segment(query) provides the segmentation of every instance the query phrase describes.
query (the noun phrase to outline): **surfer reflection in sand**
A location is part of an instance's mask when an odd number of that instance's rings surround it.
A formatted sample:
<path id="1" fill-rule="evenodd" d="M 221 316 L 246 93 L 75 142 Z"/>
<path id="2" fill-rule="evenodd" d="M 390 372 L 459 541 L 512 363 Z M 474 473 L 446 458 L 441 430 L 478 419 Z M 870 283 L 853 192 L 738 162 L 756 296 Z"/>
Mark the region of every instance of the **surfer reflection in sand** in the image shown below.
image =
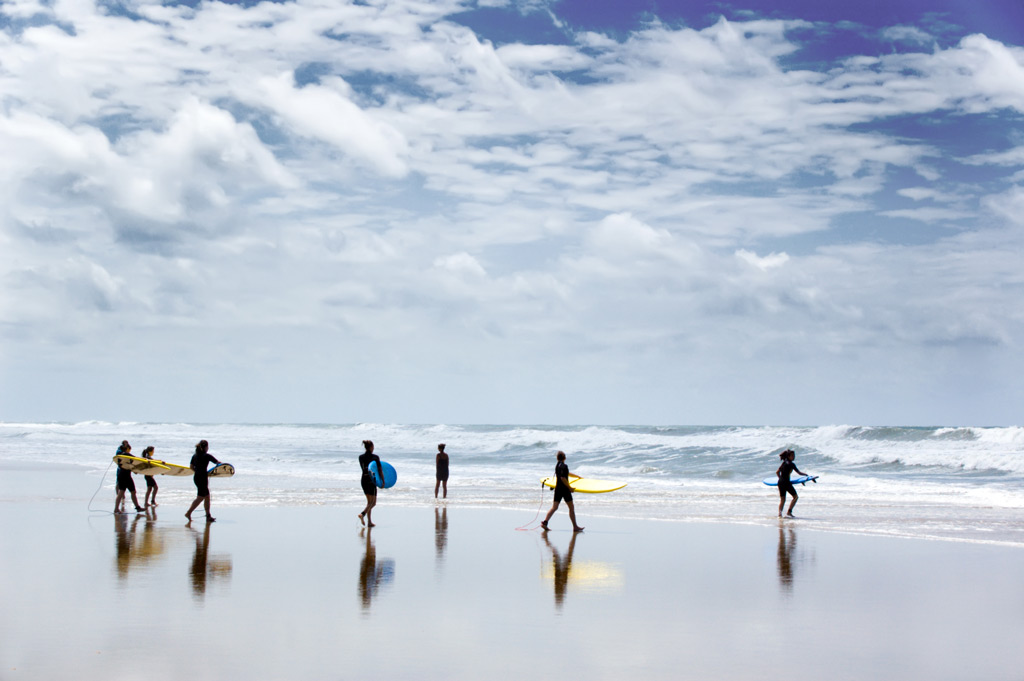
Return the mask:
<path id="1" fill-rule="evenodd" d="M 375 547 L 371 538 L 372 530 L 369 526 L 360 530 L 360 537 L 365 537 L 365 551 L 360 567 L 358 591 L 363 612 L 368 613 L 373 600 L 379 593 L 381 588 L 392 582 L 394 578 L 395 567 L 392 559 L 377 560 Z"/>
<path id="2" fill-rule="evenodd" d="M 444 563 L 445 553 L 447 542 L 448 521 L 447 506 L 440 508 L 435 507 L 435 543 L 437 567 L 440 568 Z"/>
<path id="3" fill-rule="evenodd" d="M 572 564 L 572 559 L 576 541 L 579 534 L 574 532 L 571 537 L 564 559 L 556 548 L 549 540 L 546 533 L 541 534 L 543 540 L 552 553 L 552 558 L 554 589 L 554 593 L 556 608 L 561 609 L 566 595 Z"/>
<path id="4" fill-rule="evenodd" d="M 131 567 L 145 564 L 162 553 L 164 548 L 163 542 L 155 523 L 156 517 L 154 510 L 150 509 L 143 514 L 135 515 L 130 522 L 130 528 L 128 517 L 122 514 L 115 514 L 116 568 L 119 578 L 126 578 Z M 139 524 L 144 520 L 141 538 L 137 532 Z"/>
<path id="5" fill-rule="evenodd" d="M 781 593 L 785 595 L 791 595 L 795 582 L 795 574 L 802 565 L 815 562 L 813 550 L 808 556 L 806 549 L 798 549 L 797 534 L 791 525 L 780 520 L 777 556 L 777 569 Z"/>
<path id="6" fill-rule="evenodd" d="M 204 530 L 200 532 L 190 527 L 189 531 L 193 533 L 195 541 L 195 547 L 190 572 L 193 594 L 194 598 L 203 599 L 205 595 L 208 581 L 230 578 L 233 567 L 231 557 L 220 554 L 210 557 L 209 548 L 211 524 L 206 523 Z"/>

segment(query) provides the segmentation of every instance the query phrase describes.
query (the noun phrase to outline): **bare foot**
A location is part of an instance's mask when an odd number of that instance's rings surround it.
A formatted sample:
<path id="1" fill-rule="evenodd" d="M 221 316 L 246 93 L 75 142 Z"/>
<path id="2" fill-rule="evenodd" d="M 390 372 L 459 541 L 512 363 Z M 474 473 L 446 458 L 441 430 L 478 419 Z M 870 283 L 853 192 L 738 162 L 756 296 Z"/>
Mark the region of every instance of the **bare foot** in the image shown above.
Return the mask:
<path id="1" fill-rule="evenodd" d="M 365 526 L 364 514 L 363 513 L 360 513 L 359 515 L 358 513 L 358 517 L 361 523 L 361 524 Z"/>
<path id="2" fill-rule="evenodd" d="M 190 523 L 192 519 L 191 517 L 191 513 L 186 513 L 185 516 Z"/>
<path id="3" fill-rule="evenodd" d="M 578 527 L 574 527 L 574 532 L 582 532 L 585 528 L 581 526 L 576 526 Z"/>
<path id="4" fill-rule="evenodd" d="M 213 517 L 208 515 L 206 517 L 207 522 L 215 522 L 216 520 L 217 519 Z"/>
<path id="5" fill-rule="evenodd" d="M 548 531 L 549 529 L 548 525 L 546 521 L 541 521 L 540 525 L 543 530 Z"/>
<path id="6" fill-rule="evenodd" d="M 377 526 L 373 523 L 371 521 L 368 525 L 368 527 L 372 527 L 370 528 Z"/>

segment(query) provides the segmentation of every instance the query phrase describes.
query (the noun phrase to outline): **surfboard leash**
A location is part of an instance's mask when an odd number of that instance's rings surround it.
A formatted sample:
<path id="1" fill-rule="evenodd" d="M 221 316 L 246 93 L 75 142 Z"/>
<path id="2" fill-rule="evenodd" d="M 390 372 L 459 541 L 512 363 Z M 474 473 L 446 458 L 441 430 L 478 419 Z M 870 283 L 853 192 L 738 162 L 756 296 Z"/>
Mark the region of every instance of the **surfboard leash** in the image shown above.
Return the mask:
<path id="1" fill-rule="evenodd" d="M 95 497 L 102 488 L 105 481 L 106 476 L 114 462 L 112 459 L 110 464 L 109 464 L 102 477 L 99 486 L 90 499 L 87 506 L 87 510 L 94 513 L 97 512 L 104 512 L 112 514 L 114 513 L 107 511 L 105 511 L 102 509 L 92 509 L 91 506 Z"/>
<path id="2" fill-rule="evenodd" d="M 544 502 L 544 496 L 545 486 L 543 482 L 541 482 L 541 489 L 540 502 L 536 513 L 533 519 L 522 526 L 515 528 L 516 531 L 531 531 L 537 529 L 537 527 L 530 527 L 538 518 L 543 508 Z"/>

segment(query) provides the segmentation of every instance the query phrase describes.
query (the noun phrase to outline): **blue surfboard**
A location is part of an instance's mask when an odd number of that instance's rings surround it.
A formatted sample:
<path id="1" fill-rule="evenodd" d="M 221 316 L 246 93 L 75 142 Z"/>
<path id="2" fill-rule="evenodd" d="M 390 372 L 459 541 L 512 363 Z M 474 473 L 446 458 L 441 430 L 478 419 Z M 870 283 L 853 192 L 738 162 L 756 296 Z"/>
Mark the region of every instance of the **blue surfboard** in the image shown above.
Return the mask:
<path id="1" fill-rule="evenodd" d="M 819 476 L 810 476 L 805 475 L 789 479 L 792 484 L 804 484 L 808 482 L 815 482 Z M 763 484 L 770 486 L 778 486 L 778 478 L 767 478 L 763 480 Z"/>
<path id="2" fill-rule="evenodd" d="M 369 465 L 368 469 L 373 476 L 377 486 L 381 488 L 390 488 L 397 482 L 397 473 L 395 469 L 391 464 L 381 461 L 381 467 L 383 470 L 383 481 L 378 470 L 377 462 L 373 461 Z"/>

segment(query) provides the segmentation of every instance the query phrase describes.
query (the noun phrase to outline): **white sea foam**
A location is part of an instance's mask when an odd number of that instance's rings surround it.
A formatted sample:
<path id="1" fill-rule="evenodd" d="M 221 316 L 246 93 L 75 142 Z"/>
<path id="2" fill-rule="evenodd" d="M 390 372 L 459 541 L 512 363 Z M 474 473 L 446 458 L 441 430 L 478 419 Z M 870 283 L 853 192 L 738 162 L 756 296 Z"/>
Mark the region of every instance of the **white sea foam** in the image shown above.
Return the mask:
<path id="1" fill-rule="evenodd" d="M 625 480 L 630 486 L 614 494 L 585 497 L 583 503 L 590 512 L 636 517 L 724 519 L 733 522 L 763 522 L 774 515 L 775 491 L 759 481 L 774 474 L 782 448 L 794 448 L 800 469 L 821 475 L 821 483 L 800 488 L 800 508 L 814 511 L 816 527 L 846 531 L 876 530 L 888 534 L 976 539 L 991 536 L 1024 544 L 1024 428 L 887 428 L 838 425 L 816 427 L 466 426 L 451 425 L 345 424 L 154 424 L 91 422 L 68 424 L 0 423 L 0 460 L 83 465 L 98 474 L 108 468 L 117 443 L 126 438 L 139 450 L 149 443 L 157 447 L 157 457 L 186 465 L 197 440 L 208 439 L 215 457 L 235 463 L 238 475 L 218 485 L 220 503 L 255 504 L 359 504 L 357 459 L 363 439 L 374 439 L 379 454 L 399 468 L 399 485 L 388 493 L 387 503 L 421 503 L 432 498 L 436 444 L 444 441 L 452 458 L 452 497 L 463 504 L 529 508 L 546 499 L 538 480 L 552 471 L 556 449 L 567 451 L 572 471 L 591 477 Z M 169 500 L 191 492 L 189 479 L 176 478 L 161 486 Z"/>

